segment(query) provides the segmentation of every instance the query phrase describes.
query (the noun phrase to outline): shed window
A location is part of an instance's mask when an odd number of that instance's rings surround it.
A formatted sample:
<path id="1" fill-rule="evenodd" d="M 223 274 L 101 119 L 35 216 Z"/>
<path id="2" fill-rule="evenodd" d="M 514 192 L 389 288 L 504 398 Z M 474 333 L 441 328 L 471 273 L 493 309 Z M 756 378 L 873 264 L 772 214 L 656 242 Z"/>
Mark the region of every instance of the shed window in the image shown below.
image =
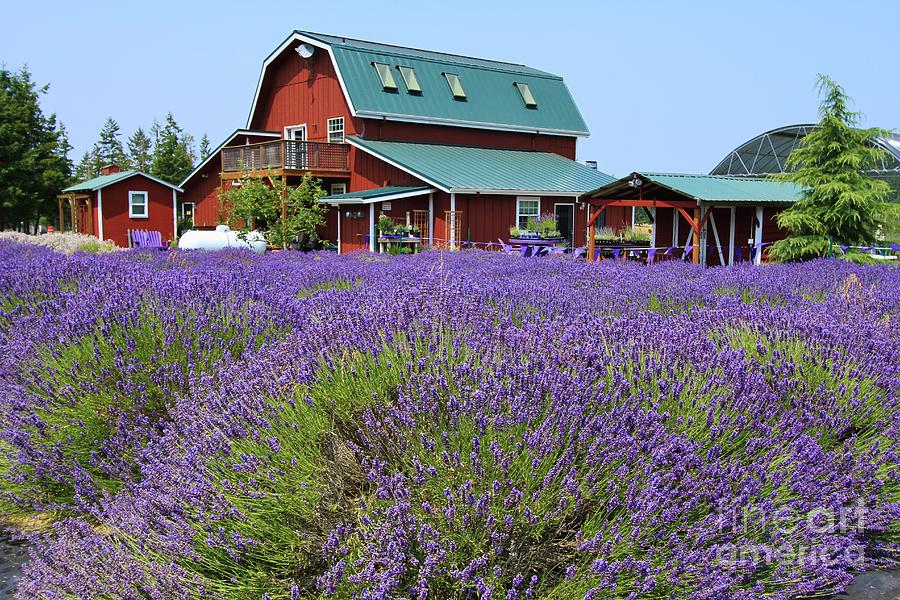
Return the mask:
<path id="1" fill-rule="evenodd" d="M 373 65 L 377 73 L 384 90 L 389 90 L 393 91 L 397 90 L 397 85 L 394 77 L 389 65 L 381 63 L 373 62 Z"/>
<path id="2" fill-rule="evenodd" d="M 466 94 L 461 83 L 459 75 L 450 73 L 443 73 L 449 85 L 454 98 L 462 100 L 466 99 Z"/>
<path id="3" fill-rule="evenodd" d="M 537 103 L 527 83 L 516 82 L 514 84 L 521 96 L 526 107 L 531 108 L 537 108 Z"/>
<path id="4" fill-rule="evenodd" d="M 335 195 L 344 194 L 347 192 L 346 183 L 332 183 L 330 187 L 330 195 L 334 196 Z"/>
<path id="5" fill-rule="evenodd" d="M 415 73 L 415 70 L 411 67 L 397 66 L 398 69 L 410 94 L 420 94 L 422 90 Z"/>
<path id="6" fill-rule="evenodd" d="M 148 218 L 148 192 L 144 191 L 129 191 L 129 218 Z"/>
<path id="7" fill-rule="evenodd" d="M 344 143 L 344 117 L 329 118 L 327 122 L 328 140 L 329 143 Z"/>
<path id="8" fill-rule="evenodd" d="M 529 218 L 540 219 L 540 198 L 536 197 L 517 197 L 517 227 L 522 230 L 526 230 Z"/>

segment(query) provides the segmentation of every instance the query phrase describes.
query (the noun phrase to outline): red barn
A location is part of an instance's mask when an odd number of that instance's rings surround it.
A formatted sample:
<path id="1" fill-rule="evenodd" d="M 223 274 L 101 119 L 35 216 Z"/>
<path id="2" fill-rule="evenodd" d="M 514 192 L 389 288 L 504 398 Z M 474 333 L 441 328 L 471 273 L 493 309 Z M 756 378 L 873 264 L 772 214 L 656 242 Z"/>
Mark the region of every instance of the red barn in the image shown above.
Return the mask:
<path id="1" fill-rule="evenodd" d="M 164 239 L 174 239 L 177 235 L 178 206 L 177 195 L 182 189 L 138 170 L 121 171 L 115 166 L 104 167 L 101 176 L 76 184 L 65 189 L 60 197 L 60 224 L 65 223 L 64 200 L 69 202 L 70 222 L 74 231 L 96 236 L 102 240 L 109 240 L 122 247 L 130 246 L 128 232 L 135 229 L 154 231 L 159 231 Z"/>
<path id="2" fill-rule="evenodd" d="M 323 237 L 337 242 L 340 251 L 375 249 L 376 221 L 383 214 L 417 227 L 425 244 L 462 245 L 508 238 L 510 227 L 525 224 L 529 218 L 550 213 L 556 216 L 560 232 L 571 246 L 585 243 L 587 212 L 576 200 L 584 193 L 612 181 L 609 176 L 575 160 L 577 139 L 590 133 L 562 77 L 526 66 L 295 30 L 265 61 L 245 128 L 236 130 L 181 183 L 186 205 L 194 207 L 195 227 L 212 227 L 222 221 L 218 193 L 246 173 L 283 176 L 289 185 L 297 183 L 306 172 L 322 180 L 329 197 L 322 200 L 331 207 Z M 607 225 L 623 227 L 630 218 L 630 211 L 614 208 L 606 216 Z"/>

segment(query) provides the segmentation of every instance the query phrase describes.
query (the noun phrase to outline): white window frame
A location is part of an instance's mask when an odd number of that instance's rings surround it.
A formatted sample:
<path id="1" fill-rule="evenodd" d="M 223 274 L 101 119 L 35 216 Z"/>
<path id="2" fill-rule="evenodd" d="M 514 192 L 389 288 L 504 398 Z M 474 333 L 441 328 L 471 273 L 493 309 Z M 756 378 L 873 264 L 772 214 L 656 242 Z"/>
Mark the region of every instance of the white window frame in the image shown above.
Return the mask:
<path id="1" fill-rule="evenodd" d="M 145 219 L 149 217 L 149 192 L 138 190 L 130 191 L 128 193 L 128 200 L 129 218 L 136 219 Z M 144 209 L 144 214 L 140 215 L 134 213 L 134 197 L 137 195 L 143 195 L 144 199 L 143 205 Z"/>
<path id="2" fill-rule="evenodd" d="M 345 139 L 345 124 L 343 116 L 340 116 L 327 119 L 327 139 L 328 143 L 344 143 Z M 339 133 L 340 137 L 339 141 L 334 141 L 332 138 L 332 134 L 336 134 Z M 340 128 L 332 129 L 332 125 L 336 125 L 339 124 Z"/>
<path id="3" fill-rule="evenodd" d="M 307 141 L 307 125 L 304 123 L 295 125 L 285 126 L 284 131 L 284 139 L 288 140 Z M 296 131 L 303 131 L 302 139 L 298 139 L 294 137 L 291 137 L 291 132 Z"/>
<path id="4" fill-rule="evenodd" d="M 182 219 L 186 218 L 186 206 L 189 205 L 191 206 L 191 217 L 193 222 L 196 208 L 196 202 L 182 202 L 181 207 L 181 217 Z"/>
<path id="5" fill-rule="evenodd" d="M 342 194 L 347 193 L 347 183 L 332 183 L 330 186 L 330 195 L 333 196 L 338 194 Z M 341 191 L 336 191 L 339 189 Z"/>
<path id="6" fill-rule="evenodd" d="M 525 229 L 527 225 L 527 221 L 530 216 L 540 220 L 541 210 L 541 198 L 532 196 L 516 196 L 516 227 L 520 229 Z M 526 213 L 522 212 L 522 202 L 537 202 L 537 210 L 536 214 Z M 525 219 L 523 223 L 522 219 L 523 215 Z"/>

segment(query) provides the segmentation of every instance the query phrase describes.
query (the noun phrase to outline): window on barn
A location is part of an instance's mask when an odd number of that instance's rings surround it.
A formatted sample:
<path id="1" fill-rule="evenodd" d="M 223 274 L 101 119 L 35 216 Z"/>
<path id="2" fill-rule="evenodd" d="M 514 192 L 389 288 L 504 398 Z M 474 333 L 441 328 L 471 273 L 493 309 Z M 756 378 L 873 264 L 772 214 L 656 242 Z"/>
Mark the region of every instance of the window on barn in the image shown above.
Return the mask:
<path id="1" fill-rule="evenodd" d="M 533 95 L 528 84 L 526 83 L 516 82 L 514 84 L 521 96 L 526 107 L 529 108 L 536 108 L 537 104 L 536 100 Z"/>
<path id="2" fill-rule="evenodd" d="M 377 73 L 384 90 L 395 91 L 397 90 L 397 85 L 389 65 L 373 62 L 373 65 Z"/>
<path id="3" fill-rule="evenodd" d="M 328 138 L 328 143 L 344 143 L 344 117 L 329 118 L 327 122 Z"/>
<path id="4" fill-rule="evenodd" d="M 410 94 L 420 94 L 422 90 L 415 73 L 415 71 L 412 67 L 398 66 L 398 69 Z"/>
<path id="5" fill-rule="evenodd" d="M 347 192 L 346 183 L 333 183 L 330 187 L 330 195 L 335 196 L 333 195 L 344 194 Z"/>
<path id="6" fill-rule="evenodd" d="M 461 100 L 465 100 L 467 97 L 461 82 L 459 75 L 450 73 L 443 73 L 443 74 L 449 85 L 454 98 Z"/>
<path id="7" fill-rule="evenodd" d="M 129 218 L 148 218 L 148 192 L 144 191 L 129 191 Z"/>
<path id="8" fill-rule="evenodd" d="M 529 218 L 540 219 L 540 198 L 536 197 L 517 197 L 517 217 L 516 222 L 519 229 L 526 230 Z"/>

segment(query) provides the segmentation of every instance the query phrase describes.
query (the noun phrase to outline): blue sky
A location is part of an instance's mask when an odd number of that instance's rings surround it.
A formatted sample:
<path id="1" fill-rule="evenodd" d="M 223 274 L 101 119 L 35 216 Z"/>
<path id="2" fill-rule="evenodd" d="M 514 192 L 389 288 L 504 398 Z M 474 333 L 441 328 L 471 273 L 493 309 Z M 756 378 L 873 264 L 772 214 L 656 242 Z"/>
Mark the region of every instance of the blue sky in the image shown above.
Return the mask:
<path id="1" fill-rule="evenodd" d="M 215 146 L 231 130 L 244 125 L 263 60 L 294 28 L 524 63 L 564 76 L 593 134 L 579 141 L 577 158 L 597 160 L 601 170 L 620 176 L 636 169 L 707 173 L 732 148 L 758 133 L 781 125 L 816 120 L 815 74 L 825 72 L 845 87 L 870 126 L 900 127 L 900 78 L 897 73 L 900 3 L 895 0 L 845 2 L 780 0 L 736 3 L 704 1 L 582 2 L 397 1 L 389 2 L 330 1 L 182 2 L 17 2 L 4 5 L 0 60 L 9 69 L 28 64 L 37 82 L 52 84 L 43 107 L 58 114 L 69 130 L 76 160 L 92 145 L 107 115 L 116 118 L 126 134 L 170 112 L 198 140 L 206 132 Z"/>

